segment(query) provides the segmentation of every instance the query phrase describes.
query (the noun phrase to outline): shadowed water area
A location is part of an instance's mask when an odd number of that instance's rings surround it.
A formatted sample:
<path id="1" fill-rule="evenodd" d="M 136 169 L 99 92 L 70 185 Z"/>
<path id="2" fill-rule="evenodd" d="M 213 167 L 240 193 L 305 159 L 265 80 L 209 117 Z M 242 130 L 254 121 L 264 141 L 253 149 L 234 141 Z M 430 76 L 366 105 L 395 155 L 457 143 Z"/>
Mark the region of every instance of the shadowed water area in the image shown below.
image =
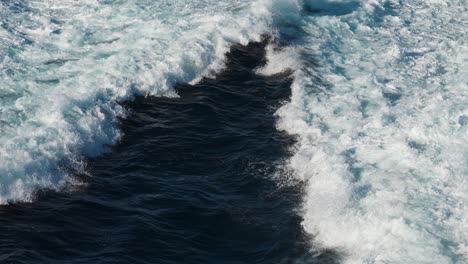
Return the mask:
<path id="1" fill-rule="evenodd" d="M 87 167 L 90 177 L 85 177 L 86 187 L 77 191 L 57 193 L 49 192 L 40 195 L 36 202 L 29 204 L 17 204 L 0 207 L 0 262 L 5 263 L 301 263 L 331 263 L 334 254 L 312 255 L 297 212 L 301 202 L 301 189 L 287 181 L 287 172 L 281 170 L 281 166 L 289 156 L 294 139 L 283 132 L 276 131 L 274 114 L 277 108 L 289 98 L 291 79 L 288 72 L 267 77 L 256 74 L 255 69 L 265 63 L 265 43 L 255 43 L 247 46 L 234 46 L 229 54 L 226 70 L 213 79 L 205 79 L 196 85 L 179 85 L 176 89 L 180 98 L 138 98 L 125 104 L 130 114 L 120 124 L 125 136 L 111 153 L 87 162 Z"/>

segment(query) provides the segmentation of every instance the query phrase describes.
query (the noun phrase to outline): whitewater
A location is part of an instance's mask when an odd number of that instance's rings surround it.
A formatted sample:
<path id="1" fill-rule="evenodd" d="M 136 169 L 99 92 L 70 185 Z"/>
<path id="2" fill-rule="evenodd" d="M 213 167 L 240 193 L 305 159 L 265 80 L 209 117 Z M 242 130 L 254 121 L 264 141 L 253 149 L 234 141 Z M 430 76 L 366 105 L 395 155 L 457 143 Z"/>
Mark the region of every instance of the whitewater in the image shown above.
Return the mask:
<path id="1" fill-rule="evenodd" d="M 304 190 L 303 202 L 300 206 L 304 229 L 310 236 L 310 248 L 315 252 L 330 250 L 337 251 L 345 263 L 468 263 L 468 47 L 467 43 L 468 7 L 466 0 L 399 0 L 297 0 L 219 1 L 205 0 L 189 1 L 101 1 L 95 0 L 75 1 L 30 0 L 32 1 L 0 1 L 0 204 L 33 201 L 36 190 L 49 189 L 58 191 L 81 184 L 77 174 L 86 174 L 86 159 L 108 152 L 123 136 L 118 124 L 127 114 L 121 103 L 142 95 L 176 97 L 174 86 L 179 83 L 196 83 L 203 77 L 212 77 L 224 67 L 225 56 L 232 45 L 260 41 L 268 34 L 272 42 L 267 48 L 267 65 L 257 70 L 258 75 L 271 75 L 293 69 L 292 98 L 278 110 L 278 128 L 298 138 L 287 166 Z"/>
<path id="2" fill-rule="evenodd" d="M 244 1 L 219 2 L 213 1 L 198 1 L 191 5 L 174 1 L 79 1 L 1 1 L 0 14 L 2 21 L 0 32 L 1 87 L 0 92 L 0 156 L 2 160 L 0 166 L 0 203 L 11 201 L 31 201 L 35 190 L 42 188 L 59 190 L 70 184 L 78 184 L 70 173 L 83 173 L 83 156 L 91 157 L 104 153 L 123 136 L 117 128 L 117 118 L 126 115 L 119 103 L 132 98 L 137 95 L 174 96 L 173 86 L 177 83 L 195 82 L 203 76 L 208 76 L 222 67 L 225 54 L 233 44 L 260 40 L 260 34 L 267 30 L 267 21 L 260 16 L 256 16 Z"/>

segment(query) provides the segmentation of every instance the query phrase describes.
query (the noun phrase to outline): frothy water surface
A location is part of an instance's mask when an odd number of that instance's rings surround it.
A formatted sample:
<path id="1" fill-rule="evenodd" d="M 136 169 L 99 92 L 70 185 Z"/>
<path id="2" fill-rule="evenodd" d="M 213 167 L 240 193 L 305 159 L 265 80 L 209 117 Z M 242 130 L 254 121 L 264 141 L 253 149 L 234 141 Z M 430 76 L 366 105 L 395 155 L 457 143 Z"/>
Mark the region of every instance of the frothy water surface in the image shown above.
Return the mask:
<path id="1" fill-rule="evenodd" d="M 0 203 L 11 201 L 30 201 L 34 190 L 43 188 L 60 189 L 74 180 L 64 168 L 82 172 L 82 156 L 96 156 L 109 150 L 108 146 L 116 143 L 122 135 L 116 126 L 116 118 L 124 116 L 125 112 L 117 103 L 132 99 L 135 95 L 176 96 L 173 90 L 174 83 L 194 82 L 222 68 L 225 55 L 231 44 L 258 40 L 267 29 L 268 17 L 261 12 L 268 12 L 267 5 L 263 11 L 242 1 L 195 1 L 189 4 L 170 1 L 56 1 L 38 0 L 34 1 L 1 1 L 0 6 L 0 63 L 2 84 L 0 90 L 0 116 L 1 130 L 0 139 L 1 173 Z"/>
<path id="2" fill-rule="evenodd" d="M 269 264 L 271 261 L 341 262 L 345 263 L 468 263 L 468 54 L 467 45 L 467 0 L 259 0 L 255 1 L 2 1 L 0 4 L 0 203 L 33 201 L 36 190 L 78 188 L 89 181 L 75 175 L 88 175 L 92 179 L 85 192 L 102 189 L 106 198 L 96 198 L 99 206 L 121 210 L 117 201 L 148 213 L 143 205 L 147 199 L 129 192 L 146 193 L 150 200 L 159 195 L 145 189 L 146 176 L 156 166 L 161 174 L 173 168 L 191 168 L 197 182 L 178 171 L 182 183 L 190 182 L 194 187 L 212 169 L 230 166 L 207 157 L 226 151 L 224 161 L 233 168 L 251 168 L 231 175 L 233 181 L 222 182 L 208 192 L 203 187 L 182 193 L 175 190 L 175 200 L 228 201 L 240 192 L 250 198 L 242 200 L 264 217 L 272 210 L 264 230 L 262 225 L 254 233 L 246 220 L 246 228 L 234 229 L 253 233 L 255 237 L 234 238 L 237 232 L 229 233 L 224 238 L 257 241 L 249 245 L 252 255 Z M 223 92 L 201 96 L 203 103 L 185 103 L 173 87 L 182 83 L 194 84 L 224 68 L 226 53 L 234 43 L 248 44 L 266 34 L 272 35 L 272 43 L 266 48 L 266 63 L 228 63 L 228 73 L 240 74 L 231 78 L 221 78 L 221 83 L 209 84 Z M 272 116 L 279 101 L 287 99 L 285 93 L 259 108 L 245 115 L 252 105 L 262 106 L 260 99 L 276 93 L 269 90 L 271 82 L 282 91 L 291 84 L 291 102 L 279 108 L 277 128 L 297 137 L 295 145 L 285 135 L 270 128 L 275 122 Z M 107 229 L 103 224 L 116 215 L 106 214 L 97 220 L 103 235 L 102 246 L 119 241 L 119 231 Z M 239 80 L 245 87 L 268 87 L 260 93 L 249 94 L 247 102 L 226 87 Z M 158 132 L 161 138 L 154 139 L 138 130 L 156 132 L 152 129 L 183 128 L 185 124 L 207 125 L 193 128 L 193 133 Z M 142 107 L 141 120 L 132 119 L 132 114 L 121 103 L 132 101 L 136 96 L 154 96 L 148 101 L 135 100 L 133 110 Z M 79 261 L 102 260 L 102 254 L 117 254 L 127 243 L 116 247 L 101 247 L 100 256 L 88 255 Z M 211 260 L 232 259 L 247 262 L 252 259 L 228 258 L 226 254 L 213 256 L 205 250 L 187 253 L 214 257 Z M 272 200 L 271 209 L 264 200 L 265 188 L 281 193 Z M 253 121 L 258 110 L 268 119 L 268 129 Z M 106 163 L 85 162 L 114 149 Z M 177 105 L 176 116 L 167 116 L 166 102 Z M 50 197 L 72 195 L 65 193 L 48 194 L 44 208 L 53 208 Z M 32 250 L 36 242 L 24 240 L 18 248 Z M 59 257 L 45 249 L 40 255 L 57 260 Z M 298 216 L 303 217 L 302 226 L 311 237 L 300 233 Z M 143 166 L 145 173 L 132 175 L 135 166 Z M 135 223 L 155 224 L 135 215 Z M 256 182 L 254 175 L 262 174 L 269 180 Z M 281 186 L 296 186 L 282 196 Z M 171 241 L 191 239 L 176 233 Z M 124 256 L 154 256 L 147 251 Z M 249 79 L 236 70 L 248 67 Z M 76 239 L 92 240 L 94 231 Z M 221 132 L 203 121 L 225 127 Z M 8 245 L 19 245 L 9 239 L 3 241 L 6 249 Z M 166 179 L 153 186 L 165 189 Z M 55 235 L 57 243 L 72 243 Z M 212 204 L 217 210 L 229 203 Z M 89 201 L 76 202 L 88 209 Z M 17 250 L 12 256 L 23 256 L 25 253 Z M 237 57 L 250 53 L 241 49 Z M 108 175 L 114 166 L 119 173 Z M 212 102 L 222 102 L 228 105 L 220 107 Z M 176 153 L 193 153 L 190 158 Z M 187 96 L 199 96 L 182 89 Z M 124 178 L 122 185 L 112 181 Z M 174 255 L 174 251 L 167 251 L 165 257 Z M 262 195 L 253 195 L 257 187 Z"/>
<path id="3" fill-rule="evenodd" d="M 337 257 L 332 253 L 323 253 L 315 256 L 309 252 L 307 236 L 300 226 L 301 219 L 296 211 L 301 198 L 300 186 L 279 180 L 288 177 L 287 171 L 278 170 L 289 156 L 288 149 L 295 141 L 285 133 L 276 130 L 274 112 L 290 94 L 291 79 L 289 73 L 268 77 L 256 75 L 254 68 L 263 63 L 264 45 L 258 43 L 247 46 L 235 46 L 227 63 L 227 70 L 217 75 L 217 79 L 205 79 L 196 85 L 176 85 L 179 98 L 139 97 L 123 106 L 129 111 L 127 117 L 121 120 L 120 127 L 125 134 L 118 145 L 110 153 L 87 161 L 86 170 L 90 176 L 83 175 L 82 180 L 87 184 L 83 189 L 66 192 L 42 192 L 35 203 L 21 203 L 0 207 L 0 261 L 7 263 L 235 263 L 285 263 L 334 261 Z"/>
<path id="4" fill-rule="evenodd" d="M 336 1 L 334 5 L 321 6 L 310 0 L 311 5 L 301 27 L 303 34 L 299 42 L 303 65 L 296 73 L 291 103 L 278 111 L 281 118 L 279 127 L 299 136 L 296 153 L 289 163 L 298 177 L 307 183 L 304 205 L 304 228 L 315 236 L 316 247 L 336 249 L 346 255 L 344 263 L 468 263 L 468 132 L 466 118 L 468 112 L 467 31 L 467 1 L 364 1 L 360 2 Z"/>

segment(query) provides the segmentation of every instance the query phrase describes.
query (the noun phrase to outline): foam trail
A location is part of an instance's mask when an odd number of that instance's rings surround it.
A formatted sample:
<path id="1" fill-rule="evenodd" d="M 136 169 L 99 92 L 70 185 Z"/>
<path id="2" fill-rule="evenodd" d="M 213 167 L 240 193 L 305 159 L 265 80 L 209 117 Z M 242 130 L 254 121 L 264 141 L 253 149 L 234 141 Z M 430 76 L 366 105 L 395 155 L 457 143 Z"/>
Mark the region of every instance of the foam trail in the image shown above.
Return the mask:
<path id="1" fill-rule="evenodd" d="M 181 1 L 106 1 L 91 0 L 80 1 L 19 0 L 0 2 L 0 78 L 2 82 L 0 89 L 0 204 L 15 201 L 31 201 L 35 190 L 45 188 L 58 190 L 74 181 L 67 171 L 83 172 L 83 157 L 93 157 L 109 150 L 109 146 L 115 144 L 122 135 L 116 126 L 118 117 L 126 116 L 119 102 L 132 99 L 136 95 L 175 96 L 172 87 L 177 83 L 197 82 L 202 76 L 208 76 L 222 68 L 225 54 L 233 43 L 246 44 L 250 41 L 260 41 L 262 34 L 271 30 L 273 1 L 258 1 L 251 3 L 236 0 L 228 1 L 199 0 L 188 3 Z"/>
<path id="2" fill-rule="evenodd" d="M 288 70 L 298 70 L 301 66 L 300 61 L 301 63 L 300 55 L 296 47 L 288 47 L 276 50 L 274 44 L 272 44 L 267 46 L 266 50 L 267 64 L 263 67 L 256 70 L 257 74 L 266 75 L 268 76 L 284 72 Z"/>
<path id="3" fill-rule="evenodd" d="M 304 34 L 301 50 L 303 67 L 295 72 L 292 101 L 279 110 L 279 128 L 299 136 L 296 153 L 289 163 L 298 177 L 307 184 L 304 205 L 304 228 L 314 236 L 314 246 L 318 249 L 332 249 L 342 252 L 344 263 L 468 263 L 468 257 L 468 98 L 468 77 L 467 8 L 466 1 L 395 1 L 374 0 L 361 2 L 343 1 L 309 1 L 302 27 Z M 330 2 L 337 4 L 330 9 Z"/>

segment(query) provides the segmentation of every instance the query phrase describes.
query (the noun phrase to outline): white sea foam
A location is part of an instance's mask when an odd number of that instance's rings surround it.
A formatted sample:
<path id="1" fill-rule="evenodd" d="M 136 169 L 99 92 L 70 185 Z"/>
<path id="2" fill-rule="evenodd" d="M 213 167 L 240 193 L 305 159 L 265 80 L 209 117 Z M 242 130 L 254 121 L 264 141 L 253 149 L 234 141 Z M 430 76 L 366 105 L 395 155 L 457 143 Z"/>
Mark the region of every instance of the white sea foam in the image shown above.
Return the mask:
<path id="1" fill-rule="evenodd" d="M 1 83 L 0 88 L 0 205 L 12 201 L 31 201 L 34 190 L 41 188 L 60 189 L 73 180 L 65 170 L 83 171 L 82 156 L 97 156 L 108 150 L 108 146 L 116 143 L 122 134 L 116 127 L 116 118 L 126 114 L 118 103 L 138 95 L 174 96 L 173 85 L 177 83 L 196 82 L 203 76 L 209 75 L 223 67 L 225 54 L 233 43 L 246 44 L 250 41 L 259 41 L 262 34 L 271 29 L 274 4 L 270 1 L 259 1 L 252 3 L 238 0 L 224 1 L 200 0 L 187 3 L 183 1 L 100 1 L 96 0 L 72 1 L 33 0 L 29 1 L 9 1 L 0 3 L 0 74 Z"/>
<path id="2" fill-rule="evenodd" d="M 304 228 L 313 235 L 313 245 L 319 249 L 334 249 L 342 253 L 345 263 L 468 263 L 468 45 L 467 41 L 468 15 L 466 1 L 395 1 L 373 0 L 359 2 L 342 1 L 331 8 L 326 1 L 308 3 L 323 11 L 312 10 L 302 23 L 304 32 L 302 52 L 303 67 L 296 72 L 291 103 L 278 110 L 280 128 L 299 136 L 296 152 L 290 163 L 297 176 L 305 182 L 307 194 L 304 203 Z M 346 10 L 337 12 L 341 3 Z"/>
<path id="3" fill-rule="evenodd" d="M 297 70 L 301 68 L 301 61 L 300 54 L 298 48 L 292 47 L 288 47 L 280 49 L 275 50 L 275 46 L 276 45 L 272 44 L 267 46 L 266 51 L 267 62 L 265 66 L 257 69 L 257 74 L 266 75 L 272 75 L 284 72 L 288 70 L 293 70 L 291 71 Z"/>
<path id="4" fill-rule="evenodd" d="M 281 34 L 303 34 L 292 46 L 267 49 L 268 65 L 258 70 L 258 74 L 271 75 L 290 69 L 296 70 L 291 103 L 279 109 L 279 127 L 300 137 L 290 164 L 297 177 L 305 182 L 307 195 L 304 199 L 304 228 L 315 236 L 311 244 L 320 249 L 329 248 L 343 252 L 345 263 L 468 263 L 468 136 L 467 7 L 465 0 L 423 1 L 370 0 L 361 2 L 350 0 L 260 0 L 249 3 L 239 0 L 223 1 L 201 0 L 186 3 L 182 1 L 61 1 L 33 0 L 0 2 L 0 79 L 0 203 L 31 200 L 33 191 L 39 188 L 60 189 L 73 180 L 64 169 L 82 170 L 82 157 L 99 155 L 122 136 L 114 121 L 126 113 L 117 103 L 137 95 L 175 96 L 171 87 L 178 82 L 193 82 L 222 68 L 225 54 L 232 44 L 259 40 L 262 34 L 275 28 L 281 28 Z"/>

